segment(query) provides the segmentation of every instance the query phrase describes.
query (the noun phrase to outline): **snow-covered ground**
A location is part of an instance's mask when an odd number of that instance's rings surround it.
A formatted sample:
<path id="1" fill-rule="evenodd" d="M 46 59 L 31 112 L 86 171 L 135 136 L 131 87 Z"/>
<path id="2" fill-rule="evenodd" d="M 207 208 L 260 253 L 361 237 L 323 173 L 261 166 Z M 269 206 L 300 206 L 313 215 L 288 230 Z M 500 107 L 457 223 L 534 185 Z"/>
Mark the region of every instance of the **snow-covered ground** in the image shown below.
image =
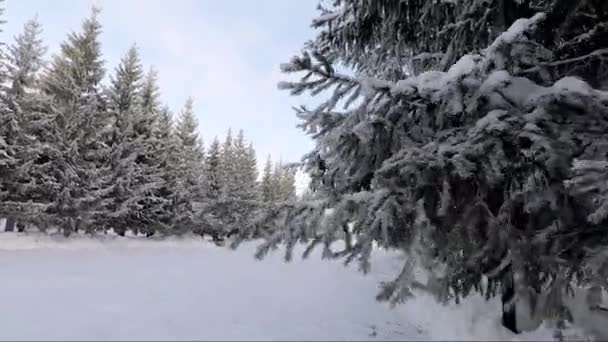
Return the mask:
<path id="1" fill-rule="evenodd" d="M 316 255 L 305 261 L 297 260 L 288 265 L 284 263 L 279 252 L 262 261 L 257 261 L 252 257 L 256 243 L 249 243 L 234 251 L 192 238 L 160 240 L 109 237 L 95 238 L 76 237 L 68 239 L 32 234 L 0 233 L 0 340 L 348 340 L 397 340 L 454 339 L 507 340 L 516 338 L 501 327 L 499 321 L 499 303 L 474 297 L 458 307 L 442 307 L 427 297 L 420 297 L 394 309 L 374 299 L 379 281 L 389 279 L 400 262 L 398 255 L 380 251 L 375 252 L 373 273 L 367 276 L 358 273 L 354 267 L 345 268 L 341 263 L 322 261 Z M 541 329 L 535 333 L 517 336 L 519 340 L 551 339 L 551 330 Z"/>

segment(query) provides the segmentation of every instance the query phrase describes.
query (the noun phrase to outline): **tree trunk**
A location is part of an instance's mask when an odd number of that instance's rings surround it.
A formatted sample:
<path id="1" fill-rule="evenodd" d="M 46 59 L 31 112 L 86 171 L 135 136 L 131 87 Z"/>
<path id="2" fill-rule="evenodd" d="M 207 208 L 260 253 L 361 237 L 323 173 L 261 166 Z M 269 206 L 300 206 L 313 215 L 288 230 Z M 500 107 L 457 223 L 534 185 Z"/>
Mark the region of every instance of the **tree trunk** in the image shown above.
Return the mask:
<path id="1" fill-rule="evenodd" d="M 501 295 L 502 303 L 502 323 L 504 327 L 505 327 L 514 333 L 518 334 L 519 332 L 516 325 L 516 305 L 511 302 L 515 295 L 515 290 L 514 285 L 513 276 L 512 272 L 508 271 L 505 275 L 502 284 L 502 297 Z"/>
<path id="2" fill-rule="evenodd" d="M 11 216 L 10 216 L 6 219 L 5 226 L 5 231 L 8 232 L 13 232 L 15 229 L 16 220 L 15 217 Z"/>

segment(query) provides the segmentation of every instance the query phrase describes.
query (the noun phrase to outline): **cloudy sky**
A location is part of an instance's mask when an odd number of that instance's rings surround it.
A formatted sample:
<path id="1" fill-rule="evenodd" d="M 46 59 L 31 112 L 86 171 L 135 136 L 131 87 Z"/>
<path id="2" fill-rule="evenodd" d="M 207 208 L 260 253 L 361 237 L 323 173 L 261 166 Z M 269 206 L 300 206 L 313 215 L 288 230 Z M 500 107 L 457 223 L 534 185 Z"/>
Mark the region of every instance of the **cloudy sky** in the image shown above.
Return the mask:
<path id="1" fill-rule="evenodd" d="M 100 19 L 103 25 L 102 40 L 107 69 L 111 71 L 129 47 L 135 43 L 139 47 L 143 62 L 158 69 L 164 101 L 174 110 L 178 110 L 189 96 L 193 96 L 203 140 L 207 143 L 216 135 L 222 137 L 229 127 L 235 130 L 242 128 L 256 147 L 261 165 L 268 154 L 286 161 L 296 161 L 313 146 L 308 138 L 295 126 L 297 122 L 291 108 L 304 101 L 277 90 L 276 83 L 283 77 L 279 71 L 279 64 L 288 60 L 314 33 L 308 24 L 316 14 L 316 0 L 94 0 L 6 0 L 6 23 L 2 41 L 9 41 L 21 30 L 25 21 L 37 15 L 45 30 L 43 36 L 51 55 L 70 31 L 79 29 L 82 19 L 89 14 L 92 4 L 100 5 L 103 9 Z"/>

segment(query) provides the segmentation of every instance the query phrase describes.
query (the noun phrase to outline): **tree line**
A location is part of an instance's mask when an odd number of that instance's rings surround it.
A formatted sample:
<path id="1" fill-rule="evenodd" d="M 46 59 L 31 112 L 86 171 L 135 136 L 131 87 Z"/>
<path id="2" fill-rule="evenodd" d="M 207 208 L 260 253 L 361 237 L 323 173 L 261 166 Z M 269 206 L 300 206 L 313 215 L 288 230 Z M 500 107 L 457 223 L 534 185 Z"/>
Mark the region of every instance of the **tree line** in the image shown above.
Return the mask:
<path id="1" fill-rule="evenodd" d="M 294 171 L 280 163 L 273 164 L 269 158 L 259 181 L 255 149 L 241 130 L 235 136 L 230 129 L 221 143 L 216 136 L 206 149 L 199 136 L 192 98 L 188 99 L 175 118 L 171 110 L 161 102 L 156 70 L 152 67 L 145 71 L 136 46 L 131 47 L 107 80 L 100 39 L 102 27 L 98 19 L 99 9 L 93 9 L 91 15 L 84 20 L 79 31 L 70 33 L 50 61 L 44 60 L 47 49 L 41 38 L 42 27 L 36 18 L 28 21 L 12 43 L 2 50 L 0 76 L 0 217 L 6 217 L 6 231 L 34 227 L 42 231 L 57 230 L 67 236 L 77 232 L 95 233 L 113 231 L 121 236 L 129 232 L 150 236 L 188 233 L 209 234 L 218 239 L 246 224 L 275 202 L 295 198 Z"/>

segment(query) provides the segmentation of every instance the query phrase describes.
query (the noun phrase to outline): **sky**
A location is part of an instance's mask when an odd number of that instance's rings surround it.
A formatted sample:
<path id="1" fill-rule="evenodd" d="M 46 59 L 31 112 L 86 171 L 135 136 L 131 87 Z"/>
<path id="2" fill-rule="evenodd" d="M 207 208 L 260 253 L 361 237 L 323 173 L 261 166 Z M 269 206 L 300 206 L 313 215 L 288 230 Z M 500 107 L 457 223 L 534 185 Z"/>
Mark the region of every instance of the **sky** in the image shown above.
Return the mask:
<path id="1" fill-rule="evenodd" d="M 298 122 L 291 107 L 307 103 L 307 99 L 292 97 L 286 92 L 277 90 L 277 83 L 286 77 L 280 73 L 279 65 L 298 52 L 306 41 L 315 36 L 309 22 L 317 15 L 317 0 L 82 0 L 6 0 L 5 25 L 2 40 L 10 43 L 26 21 L 37 16 L 44 29 L 43 38 L 49 49 L 49 57 L 58 50 L 59 45 L 70 32 L 79 30 L 83 18 L 89 15 L 93 4 L 102 7 L 100 19 L 103 26 L 102 41 L 106 69 L 111 73 L 129 47 L 134 44 L 138 46 L 142 60 L 146 67 L 153 66 L 158 70 L 163 102 L 167 103 L 174 111 L 178 111 L 190 95 L 194 98 L 201 137 L 207 146 L 216 135 L 222 140 L 229 127 L 235 132 L 243 128 L 247 139 L 253 143 L 258 155 L 258 163 L 261 167 L 270 153 L 274 161 L 295 162 L 313 146 L 312 141 L 296 126 Z M 298 183 L 305 182 L 304 177 L 299 177 Z"/>

